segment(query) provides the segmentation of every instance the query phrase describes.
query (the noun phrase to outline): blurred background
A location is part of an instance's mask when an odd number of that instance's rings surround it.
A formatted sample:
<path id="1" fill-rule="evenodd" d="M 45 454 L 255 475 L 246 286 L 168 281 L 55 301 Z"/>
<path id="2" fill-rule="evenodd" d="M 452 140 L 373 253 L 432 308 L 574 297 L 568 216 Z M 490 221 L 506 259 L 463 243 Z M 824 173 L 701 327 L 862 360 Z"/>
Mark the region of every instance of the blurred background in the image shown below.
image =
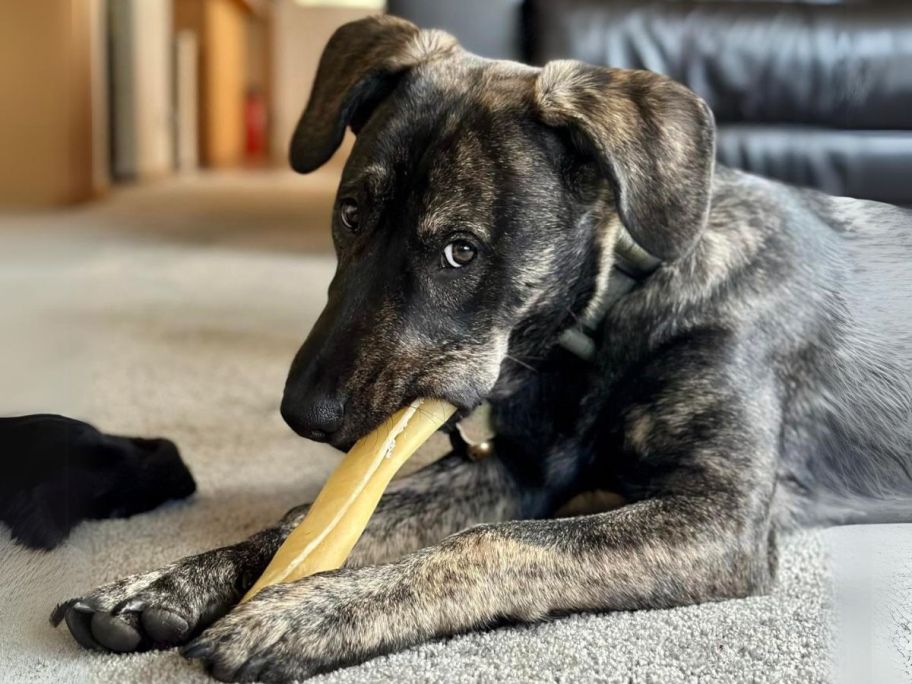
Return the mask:
<path id="1" fill-rule="evenodd" d="M 326 227 L 339 165 L 311 182 L 295 186 L 285 170 L 287 141 L 306 100 L 321 50 L 334 29 L 345 22 L 383 9 L 383 2 L 325 2 L 302 0 L 32 0 L 4 3 L 0 13 L 0 85 L 5 93 L 0 111 L 0 206 L 34 219 L 37 210 L 78 205 L 97 208 L 98 214 L 77 213 L 70 217 L 89 220 L 95 228 L 201 242 L 226 241 L 320 250 L 330 248 Z M 63 216 L 48 216 L 49 225 Z"/>
<path id="2" fill-rule="evenodd" d="M 386 9 L 426 27 L 442 27 L 455 34 L 466 47 L 482 55 L 537 63 L 568 57 L 605 65 L 653 69 L 686 83 L 709 101 L 720 124 L 719 155 L 724 163 L 828 192 L 906 204 L 912 201 L 912 3 L 906 0 L 463 0 L 37 0 L 4 3 L 0 13 L 0 85 L 4 93 L 0 116 L 0 207 L 32 210 L 91 202 L 123 204 L 114 217 L 117 231 L 163 232 L 177 238 L 253 242 L 306 249 L 328 249 L 326 222 L 343 152 L 327 172 L 299 183 L 282 173 L 290 133 L 305 102 L 322 47 L 334 29 L 346 21 Z"/>

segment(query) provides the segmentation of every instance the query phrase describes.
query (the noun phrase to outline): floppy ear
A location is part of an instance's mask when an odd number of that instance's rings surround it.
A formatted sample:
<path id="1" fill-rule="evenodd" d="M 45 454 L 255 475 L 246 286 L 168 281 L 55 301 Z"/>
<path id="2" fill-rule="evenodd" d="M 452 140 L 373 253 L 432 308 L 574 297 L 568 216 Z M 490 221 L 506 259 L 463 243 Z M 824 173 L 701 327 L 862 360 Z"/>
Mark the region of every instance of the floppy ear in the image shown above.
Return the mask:
<path id="1" fill-rule="evenodd" d="M 596 67 L 578 62 L 565 60 L 551 62 L 544 66 L 536 82 L 535 101 L 544 123 L 569 130 L 574 144 L 583 153 L 593 157 L 613 187 L 616 194 L 620 219 L 636 242 L 659 258 L 669 260 L 683 255 L 694 245 L 705 224 L 709 206 L 714 159 L 714 120 L 708 106 L 689 89 L 667 78 L 651 72 Z"/>
<path id="2" fill-rule="evenodd" d="M 407 70 L 421 63 L 451 53 L 458 45 L 453 37 L 441 31 L 423 31 L 410 22 L 391 16 L 374 16 L 345 24 L 335 31 L 323 52 L 308 104 L 297 124 L 290 146 L 290 160 L 292 168 L 301 173 L 313 171 L 327 161 L 341 144 L 346 126 L 351 125 L 355 130 L 366 121 L 371 109 L 393 89 L 397 77 Z"/>

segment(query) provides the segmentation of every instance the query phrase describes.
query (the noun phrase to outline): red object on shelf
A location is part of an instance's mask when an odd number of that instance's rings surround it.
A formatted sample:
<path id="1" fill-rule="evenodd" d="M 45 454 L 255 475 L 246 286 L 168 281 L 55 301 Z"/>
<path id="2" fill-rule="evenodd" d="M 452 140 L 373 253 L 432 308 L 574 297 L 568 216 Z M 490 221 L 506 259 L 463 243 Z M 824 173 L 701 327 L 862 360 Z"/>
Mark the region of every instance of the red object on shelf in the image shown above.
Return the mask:
<path id="1" fill-rule="evenodd" d="M 266 141 L 267 113 L 265 100 L 259 91 L 253 90 L 248 93 L 245 99 L 244 108 L 245 142 L 245 154 L 248 159 L 255 160 L 263 158 L 266 152 Z"/>

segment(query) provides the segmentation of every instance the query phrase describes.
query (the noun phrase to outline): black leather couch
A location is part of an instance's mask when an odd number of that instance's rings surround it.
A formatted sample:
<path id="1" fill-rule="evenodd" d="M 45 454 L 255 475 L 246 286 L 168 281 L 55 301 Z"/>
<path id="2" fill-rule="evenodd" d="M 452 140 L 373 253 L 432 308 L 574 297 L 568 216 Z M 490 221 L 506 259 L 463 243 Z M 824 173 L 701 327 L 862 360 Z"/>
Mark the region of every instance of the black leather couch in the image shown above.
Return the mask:
<path id="1" fill-rule="evenodd" d="M 816 187 L 833 194 L 859 197 L 912 206 L 912 0 L 399 0 L 389 0 L 387 10 L 425 27 L 441 27 L 456 35 L 466 48 L 483 55 L 540 64 L 559 57 L 618 67 L 648 69 L 670 75 L 703 96 L 714 110 L 718 125 L 718 157 L 723 163 L 800 185 Z"/>

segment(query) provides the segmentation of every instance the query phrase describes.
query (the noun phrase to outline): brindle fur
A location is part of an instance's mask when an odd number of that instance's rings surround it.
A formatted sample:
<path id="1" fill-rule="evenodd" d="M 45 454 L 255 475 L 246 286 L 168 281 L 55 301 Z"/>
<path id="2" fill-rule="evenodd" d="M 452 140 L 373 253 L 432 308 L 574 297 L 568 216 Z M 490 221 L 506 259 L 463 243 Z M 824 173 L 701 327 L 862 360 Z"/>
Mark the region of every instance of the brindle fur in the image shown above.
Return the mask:
<path id="1" fill-rule="evenodd" d="M 494 457 L 477 463 L 455 454 L 389 489 L 347 568 L 267 589 L 247 604 L 234 606 L 305 509 L 295 509 L 278 526 L 237 545 L 185 559 L 160 570 L 108 585 L 55 611 L 82 644 L 123 651 L 180 644 L 221 680 L 289 681 L 459 631 L 577 611 L 668 607 L 766 592 L 775 574 L 775 535 L 796 525 L 910 517 L 912 422 L 910 287 L 912 213 L 870 202 L 831 198 L 712 165 L 712 115 L 694 94 L 660 76 L 559 62 L 540 69 L 480 59 L 460 50 L 451 37 L 390 18 L 373 18 L 344 26 L 326 48 L 311 100 L 292 143 L 292 163 L 304 173 L 327 161 L 349 123 L 359 134 L 338 195 L 358 198 L 365 219 L 355 236 L 334 221 L 339 264 L 325 311 L 292 366 L 282 411 L 294 424 L 303 394 L 319 387 L 347 397 L 343 424 L 330 440 L 342 449 L 414 396 L 441 396 L 465 410 L 489 399 L 497 432 Z M 593 363 L 581 361 L 555 344 L 560 332 L 599 307 L 619 220 L 638 241 L 664 260 L 660 268 L 604 311 Z M 550 520 L 560 506 L 586 489 L 612 489 L 629 503 L 614 511 Z M 463 270 L 441 271 L 439 253 L 454 233 L 470 232 L 479 243 L 479 257 Z"/>

